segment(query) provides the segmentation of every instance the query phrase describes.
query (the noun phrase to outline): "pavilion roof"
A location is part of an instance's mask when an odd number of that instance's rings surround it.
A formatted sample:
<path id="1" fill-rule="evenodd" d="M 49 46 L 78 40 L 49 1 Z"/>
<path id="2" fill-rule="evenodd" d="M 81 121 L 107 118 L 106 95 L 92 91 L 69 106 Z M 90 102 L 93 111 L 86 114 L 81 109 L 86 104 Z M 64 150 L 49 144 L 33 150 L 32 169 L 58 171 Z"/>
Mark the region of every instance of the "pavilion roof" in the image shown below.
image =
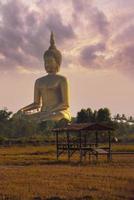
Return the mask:
<path id="1" fill-rule="evenodd" d="M 57 128 L 53 129 L 54 132 L 58 132 L 73 131 L 77 131 L 75 132 L 82 131 L 112 131 L 115 129 L 113 128 L 108 125 L 100 123 L 76 123 L 78 124 L 74 123 L 76 124 L 72 124 L 65 126 L 67 127 L 61 128 Z"/>

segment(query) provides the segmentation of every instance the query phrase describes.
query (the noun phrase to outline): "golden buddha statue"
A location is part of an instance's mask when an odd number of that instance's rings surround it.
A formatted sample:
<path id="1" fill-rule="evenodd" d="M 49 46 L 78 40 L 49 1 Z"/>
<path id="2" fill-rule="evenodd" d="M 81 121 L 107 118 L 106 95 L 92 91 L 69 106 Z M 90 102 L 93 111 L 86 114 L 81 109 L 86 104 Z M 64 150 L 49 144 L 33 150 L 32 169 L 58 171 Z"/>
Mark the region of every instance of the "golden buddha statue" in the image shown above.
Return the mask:
<path id="1" fill-rule="evenodd" d="M 61 63 L 62 57 L 60 51 L 56 49 L 53 33 L 51 33 L 50 42 L 50 46 L 48 50 L 44 53 L 44 61 L 45 69 L 48 74 L 36 80 L 34 90 L 34 102 L 31 104 L 19 110 L 15 115 L 16 116 L 24 117 L 38 122 L 45 121 L 49 120 L 58 121 L 62 119 L 66 119 L 70 121 L 71 117 L 69 109 L 68 85 L 67 79 L 63 76 L 56 74 L 59 70 Z"/>

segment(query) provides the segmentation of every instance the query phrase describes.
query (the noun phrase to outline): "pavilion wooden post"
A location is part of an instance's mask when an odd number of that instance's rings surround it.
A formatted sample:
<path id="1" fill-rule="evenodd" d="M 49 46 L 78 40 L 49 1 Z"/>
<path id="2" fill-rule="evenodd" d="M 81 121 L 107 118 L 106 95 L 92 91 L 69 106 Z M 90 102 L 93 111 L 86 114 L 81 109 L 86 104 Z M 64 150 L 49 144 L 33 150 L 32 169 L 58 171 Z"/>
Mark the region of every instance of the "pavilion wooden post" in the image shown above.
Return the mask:
<path id="1" fill-rule="evenodd" d="M 98 147 L 98 132 L 96 130 L 96 135 L 95 133 L 96 139 L 95 146 Z"/>
<path id="2" fill-rule="evenodd" d="M 57 161 L 59 157 L 59 143 L 58 132 L 56 132 L 56 143 L 57 151 L 56 149 L 57 157 Z"/>
<path id="3" fill-rule="evenodd" d="M 97 149 L 98 145 L 98 132 L 96 131 L 95 137 L 96 135 L 96 140 L 95 145 Z M 98 152 L 96 152 L 96 160 L 98 160 Z"/>
<path id="4" fill-rule="evenodd" d="M 69 131 L 65 132 L 67 133 L 67 147 L 68 157 L 68 161 L 70 161 L 70 138 Z"/>
<path id="5" fill-rule="evenodd" d="M 84 137 L 84 145 L 86 148 L 87 144 L 87 134 L 85 134 Z"/>
<path id="6" fill-rule="evenodd" d="M 85 132 L 84 139 L 84 147 L 87 147 L 87 134 Z M 85 148 L 84 153 L 84 159 L 86 162 L 86 157 L 87 153 Z"/>
<path id="7" fill-rule="evenodd" d="M 82 141 L 81 134 L 82 136 L 81 131 L 79 131 L 79 141 L 80 149 L 79 147 L 80 151 L 80 162 L 82 162 Z"/>
<path id="8" fill-rule="evenodd" d="M 111 133 L 112 132 L 108 131 L 108 138 L 109 148 L 108 157 L 108 161 L 111 161 L 112 159 L 111 146 Z"/>

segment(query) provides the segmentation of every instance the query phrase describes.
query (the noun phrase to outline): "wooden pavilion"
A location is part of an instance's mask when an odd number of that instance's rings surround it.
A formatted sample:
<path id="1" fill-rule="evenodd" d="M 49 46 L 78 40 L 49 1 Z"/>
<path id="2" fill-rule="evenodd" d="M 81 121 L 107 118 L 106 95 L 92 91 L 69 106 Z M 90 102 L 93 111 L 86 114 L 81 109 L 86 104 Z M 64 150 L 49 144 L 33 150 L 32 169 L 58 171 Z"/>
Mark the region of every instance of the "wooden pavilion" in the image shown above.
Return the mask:
<path id="1" fill-rule="evenodd" d="M 76 153 L 79 153 L 80 157 L 80 161 L 82 161 L 88 155 L 90 160 L 91 156 L 95 156 L 96 160 L 98 160 L 99 155 L 105 155 L 107 156 L 107 160 L 110 161 L 112 160 L 112 156 L 111 139 L 111 133 L 115 130 L 111 127 L 110 126 L 98 123 L 83 123 L 79 124 L 72 124 L 67 126 L 63 128 L 56 128 L 52 130 L 56 133 L 56 139 L 57 157 L 57 161 L 61 155 L 67 153 L 68 157 L 68 161 L 70 161 L 71 157 Z M 102 133 L 106 133 L 104 134 L 107 135 L 107 147 L 106 144 L 99 143 L 99 137 L 102 136 Z M 94 134 L 95 138 L 95 142 L 93 143 L 91 143 L 90 138 L 91 133 Z M 65 141 L 61 140 L 59 140 L 59 136 L 61 133 L 65 135 Z M 72 139 L 71 135 L 75 134 L 76 140 Z"/>

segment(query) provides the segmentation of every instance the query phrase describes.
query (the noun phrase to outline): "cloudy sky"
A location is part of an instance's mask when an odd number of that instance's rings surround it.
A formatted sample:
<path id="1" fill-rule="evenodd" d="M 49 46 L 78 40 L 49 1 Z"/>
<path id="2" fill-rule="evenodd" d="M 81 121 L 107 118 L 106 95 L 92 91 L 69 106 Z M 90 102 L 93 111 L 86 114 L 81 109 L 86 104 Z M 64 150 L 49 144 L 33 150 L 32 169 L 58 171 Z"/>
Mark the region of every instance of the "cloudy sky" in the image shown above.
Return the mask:
<path id="1" fill-rule="evenodd" d="M 33 93 L 34 83 L 36 79 L 46 74 L 43 64 L 43 52 L 48 49 L 49 45 L 50 30 L 54 31 L 57 48 L 62 52 L 63 60 L 60 73 L 66 76 L 70 83 L 70 105 L 72 113 L 75 116 L 80 109 L 90 107 L 94 110 L 103 107 L 108 107 L 113 115 L 117 113 L 129 115 L 134 115 L 134 28 L 134 0 L 67 0 L 69 1 L 61 0 L 0 0 L 0 108 L 6 107 L 10 110 L 14 112 L 33 101 Z"/>

